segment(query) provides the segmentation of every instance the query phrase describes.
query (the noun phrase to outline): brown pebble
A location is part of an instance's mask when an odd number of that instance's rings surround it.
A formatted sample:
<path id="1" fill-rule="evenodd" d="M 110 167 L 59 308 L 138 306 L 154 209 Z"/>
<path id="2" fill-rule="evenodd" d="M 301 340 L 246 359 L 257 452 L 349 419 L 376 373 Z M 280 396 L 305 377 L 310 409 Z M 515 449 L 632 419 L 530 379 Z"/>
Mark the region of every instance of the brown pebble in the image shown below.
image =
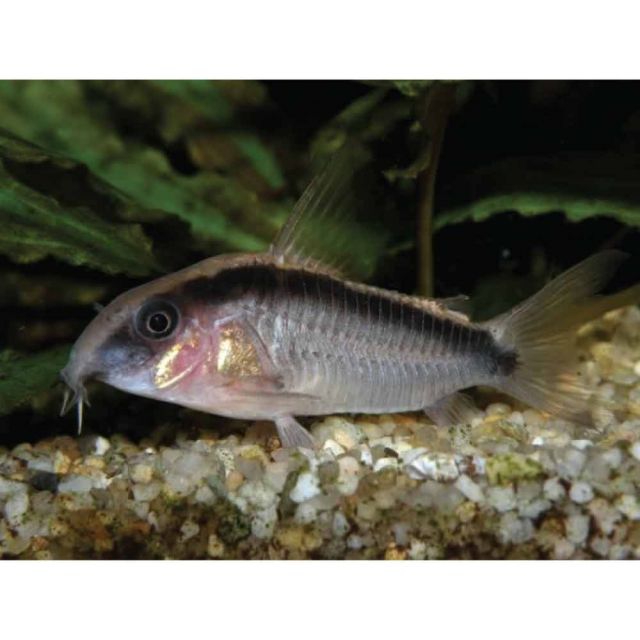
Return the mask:
<path id="1" fill-rule="evenodd" d="M 45 537 L 37 536 L 32 539 L 31 543 L 31 547 L 33 551 L 37 552 L 45 549 L 49 547 L 49 542 Z"/>
<path id="2" fill-rule="evenodd" d="M 398 548 L 395 543 L 390 543 L 387 547 L 385 551 L 384 560 L 405 560 L 407 557 L 407 551 L 402 548 Z"/>
<path id="3" fill-rule="evenodd" d="M 238 489 L 242 485 L 244 481 L 244 476 L 239 472 L 235 470 L 232 470 L 227 477 L 225 483 L 228 491 L 234 491 Z"/>
<path id="4" fill-rule="evenodd" d="M 314 530 L 308 531 L 302 526 L 289 526 L 280 528 L 277 532 L 275 538 L 280 545 L 290 550 L 304 550 L 306 551 L 313 550 L 321 546 L 322 542 L 322 538 L 318 532 Z"/>
<path id="5" fill-rule="evenodd" d="M 211 534 L 208 539 L 207 552 L 210 557 L 215 558 L 221 558 L 224 556 L 225 548 L 224 544 L 216 534 Z"/>
<path id="6" fill-rule="evenodd" d="M 64 475 L 68 473 L 70 470 L 72 459 L 63 452 L 59 450 L 55 452 L 54 461 L 54 473 Z"/>

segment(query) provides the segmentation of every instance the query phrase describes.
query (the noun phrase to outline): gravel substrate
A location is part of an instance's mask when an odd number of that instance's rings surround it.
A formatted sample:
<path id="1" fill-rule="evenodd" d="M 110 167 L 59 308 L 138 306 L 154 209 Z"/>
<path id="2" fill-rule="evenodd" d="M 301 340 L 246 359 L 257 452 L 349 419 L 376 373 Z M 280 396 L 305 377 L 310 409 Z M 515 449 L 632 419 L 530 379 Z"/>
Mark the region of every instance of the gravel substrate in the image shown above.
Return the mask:
<path id="1" fill-rule="evenodd" d="M 315 453 L 282 449 L 270 424 L 254 423 L 246 431 L 222 438 L 215 431 L 201 430 L 195 437 L 177 433 L 170 446 L 161 446 L 166 427 L 136 444 L 121 436 L 62 437 L 0 450 L 0 558 L 370 558 L 403 559 L 460 558 L 640 558 L 640 310 L 631 308 L 615 312 L 583 328 L 579 335 L 583 376 L 595 390 L 593 411 L 598 430 L 587 430 L 483 391 L 476 396 L 484 411 L 470 424 L 440 429 L 420 414 L 327 418 L 316 421 L 310 429 L 321 446 Z"/>

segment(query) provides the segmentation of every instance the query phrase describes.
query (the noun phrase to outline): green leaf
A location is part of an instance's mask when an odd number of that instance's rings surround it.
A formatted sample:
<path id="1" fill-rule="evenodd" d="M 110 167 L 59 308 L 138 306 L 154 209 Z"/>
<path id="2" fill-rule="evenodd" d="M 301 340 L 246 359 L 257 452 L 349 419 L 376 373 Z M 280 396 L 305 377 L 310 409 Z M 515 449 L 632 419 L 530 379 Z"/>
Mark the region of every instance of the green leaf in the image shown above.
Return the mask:
<path id="1" fill-rule="evenodd" d="M 118 193 L 83 173 L 85 169 L 76 163 L 53 156 L 0 130 L 0 252 L 20 263 L 34 262 L 48 256 L 52 256 L 75 265 L 85 265 L 110 273 L 125 273 L 137 276 L 159 271 L 160 267 L 153 254 L 150 240 L 146 237 L 140 225 L 109 221 L 98 213 L 97 209 L 124 208 L 130 206 Z M 73 189 L 62 195 L 65 181 L 73 184 Z"/>
<path id="2" fill-rule="evenodd" d="M 397 80 L 392 82 L 396 89 L 408 97 L 417 97 L 426 91 L 436 81 L 432 80 Z"/>
<path id="3" fill-rule="evenodd" d="M 0 353 L 0 415 L 5 415 L 17 408 L 30 402 L 43 392 L 51 388 L 58 379 L 59 372 L 65 365 L 69 355 L 70 345 L 65 345 L 35 354 L 21 357 L 12 352 L 6 351 Z"/>
<path id="4" fill-rule="evenodd" d="M 385 86 L 375 88 L 351 103 L 320 129 L 316 135 L 312 144 L 312 155 L 325 158 L 333 154 L 350 138 L 356 138 L 363 143 L 376 141 L 385 137 L 401 120 L 409 118 L 412 112 L 412 102 L 398 95 L 396 100 L 385 101 L 390 90 L 385 82 Z"/>
<path id="5" fill-rule="evenodd" d="M 435 229 L 469 220 L 479 222 L 501 212 L 516 211 L 522 215 L 529 216 L 553 212 L 563 212 L 569 220 L 577 222 L 605 214 L 631 226 L 640 226 L 640 156 L 574 153 L 550 158 L 517 158 L 503 161 L 473 172 L 468 178 L 448 190 L 457 194 L 455 198 L 457 205 L 449 206 L 435 216 Z"/>
<path id="6" fill-rule="evenodd" d="M 164 120 L 175 114 L 182 126 L 195 125 L 208 116 L 214 124 L 214 112 L 223 119 L 228 117 L 220 106 L 222 98 L 210 103 L 218 92 L 215 83 L 169 83 L 156 87 L 151 83 L 128 83 L 126 88 L 136 99 L 124 106 L 119 85 L 74 82 L 0 81 L 0 121 L 12 132 L 45 148 L 87 165 L 94 174 L 123 193 L 142 208 L 174 214 L 190 224 L 194 238 L 200 241 L 214 240 L 227 250 L 258 251 L 267 247 L 274 229 L 282 223 L 289 210 L 280 203 L 264 205 L 252 190 L 222 175 L 202 172 L 196 175 L 181 175 L 171 167 L 165 154 L 135 131 L 126 135 L 116 128 L 110 109 L 127 107 L 141 119 L 140 126 L 150 126 L 136 110 L 146 108 L 153 116 L 158 90 L 168 88 L 183 101 L 169 100 Z M 272 183 L 279 183 L 275 161 L 262 147 L 257 151 L 255 139 L 251 145 L 244 144 L 245 152 Z"/>

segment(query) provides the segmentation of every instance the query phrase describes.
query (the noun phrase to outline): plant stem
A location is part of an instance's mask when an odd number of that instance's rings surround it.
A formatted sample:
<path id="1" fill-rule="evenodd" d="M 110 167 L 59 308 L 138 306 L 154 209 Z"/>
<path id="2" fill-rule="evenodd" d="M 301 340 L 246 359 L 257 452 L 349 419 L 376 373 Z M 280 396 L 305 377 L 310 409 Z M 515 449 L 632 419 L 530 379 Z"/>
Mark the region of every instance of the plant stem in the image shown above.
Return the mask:
<path id="1" fill-rule="evenodd" d="M 437 171 L 446 126 L 454 104 L 455 86 L 449 83 L 436 83 L 426 95 L 422 114 L 420 119 L 425 136 L 425 143 L 428 147 L 425 166 L 418 176 L 418 210 L 417 214 L 418 224 L 417 234 L 418 260 L 418 294 L 427 297 L 433 297 L 434 293 L 433 215 L 434 190 Z"/>

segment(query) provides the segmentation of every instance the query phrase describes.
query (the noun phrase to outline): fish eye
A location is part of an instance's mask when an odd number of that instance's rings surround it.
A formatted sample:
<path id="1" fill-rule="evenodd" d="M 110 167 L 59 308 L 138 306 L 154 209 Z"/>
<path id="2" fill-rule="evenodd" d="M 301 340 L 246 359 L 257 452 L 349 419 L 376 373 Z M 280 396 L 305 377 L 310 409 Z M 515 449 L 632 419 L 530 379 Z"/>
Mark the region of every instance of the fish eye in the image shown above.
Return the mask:
<path id="1" fill-rule="evenodd" d="M 175 305 L 170 302 L 163 300 L 154 300 L 142 306 L 137 315 L 135 324 L 137 332 L 144 337 L 152 339 L 162 339 L 171 335 L 177 327 L 179 320 L 179 312 Z"/>

